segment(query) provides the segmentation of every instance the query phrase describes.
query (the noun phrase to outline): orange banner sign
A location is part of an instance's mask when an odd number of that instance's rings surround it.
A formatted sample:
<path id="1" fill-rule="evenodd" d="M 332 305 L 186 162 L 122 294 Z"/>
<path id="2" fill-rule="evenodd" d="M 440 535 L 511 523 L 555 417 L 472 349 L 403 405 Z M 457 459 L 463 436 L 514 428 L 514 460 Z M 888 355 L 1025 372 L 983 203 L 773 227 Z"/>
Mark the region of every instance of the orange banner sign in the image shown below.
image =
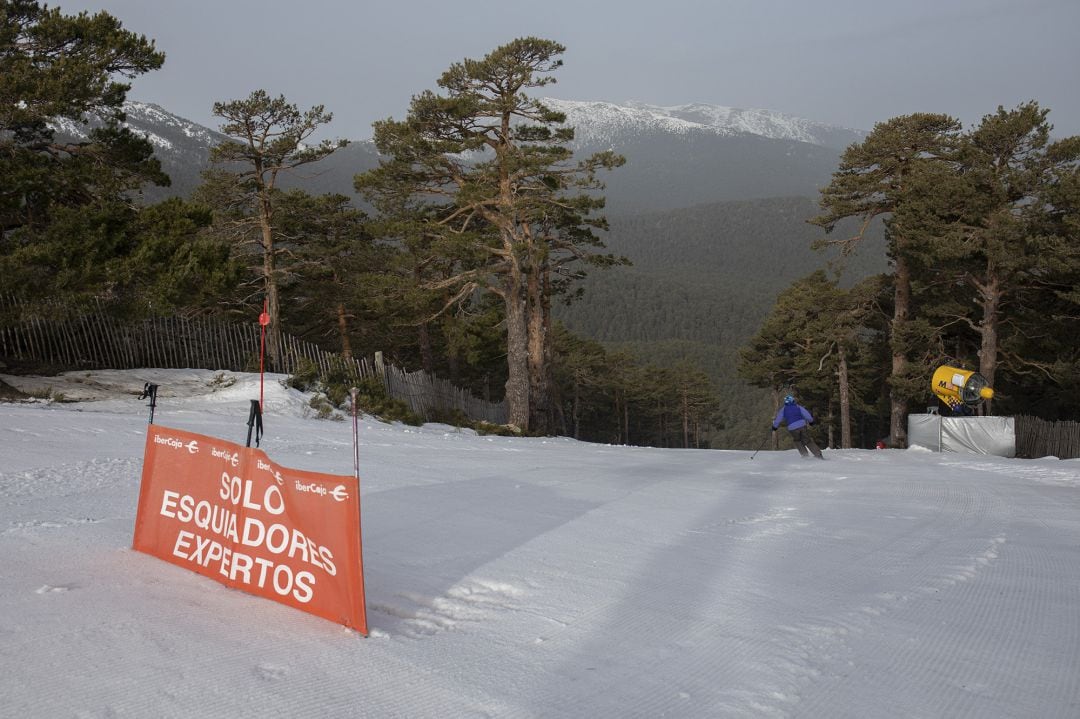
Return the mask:
<path id="1" fill-rule="evenodd" d="M 211 437 L 151 424 L 147 436 L 133 548 L 255 595 L 271 599 L 367 633 L 361 545 L 358 478 L 289 469 L 272 462 L 263 451 Z"/>

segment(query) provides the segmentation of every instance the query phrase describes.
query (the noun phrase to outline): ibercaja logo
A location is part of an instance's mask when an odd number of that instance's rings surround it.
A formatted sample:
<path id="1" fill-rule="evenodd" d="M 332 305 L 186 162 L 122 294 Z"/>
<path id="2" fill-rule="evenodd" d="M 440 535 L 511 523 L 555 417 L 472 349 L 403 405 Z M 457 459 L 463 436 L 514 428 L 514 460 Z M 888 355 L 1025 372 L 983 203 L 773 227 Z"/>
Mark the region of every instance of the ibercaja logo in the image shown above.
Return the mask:
<path id="1" fill-rule="evenodd" d="M 199 450 L 198 440 L 191 440 L 185 443 L 180 439 L 176 437 L 154 433 L 154 439 L 155 444 L 163 445 L 178 450 L 183 449 L 192 454 L 197 454 Z"/>

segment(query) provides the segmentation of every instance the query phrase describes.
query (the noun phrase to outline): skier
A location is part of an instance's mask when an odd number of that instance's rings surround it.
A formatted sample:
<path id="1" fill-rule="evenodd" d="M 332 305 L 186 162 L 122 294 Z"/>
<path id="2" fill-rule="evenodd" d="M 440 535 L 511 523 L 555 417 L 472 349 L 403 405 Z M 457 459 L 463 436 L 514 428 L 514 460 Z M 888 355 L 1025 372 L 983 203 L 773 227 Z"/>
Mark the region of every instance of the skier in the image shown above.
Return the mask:
<path id="1" fill-rule="evenodd" d="M 784 404 L 778 412 L 772 424 L 772 431 L 776 432 L 781 423 L 785 423 L 801 456 L 808 457 L 808 448 L 818 459 L 823 459 L 822 453 L 807 429 L 807 425 L 814 425 L 814 419 L 809 411 L 797 403 L 794 397 L 790 394 L 784 397 Z"/>

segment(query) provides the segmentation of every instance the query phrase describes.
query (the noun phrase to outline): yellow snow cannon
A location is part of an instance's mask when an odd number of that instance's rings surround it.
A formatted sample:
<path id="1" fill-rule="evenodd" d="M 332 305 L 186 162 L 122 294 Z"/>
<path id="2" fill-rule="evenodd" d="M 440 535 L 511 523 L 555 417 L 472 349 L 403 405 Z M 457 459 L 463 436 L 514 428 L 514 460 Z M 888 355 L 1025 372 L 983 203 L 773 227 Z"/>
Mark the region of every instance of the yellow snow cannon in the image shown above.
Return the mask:
<path id="1" fill-rule="evenodd" d="M 946 365 L 942 365 L 935 371 L 932 380 L 932 390 L 937 397 L 955 413 L 963 414 L 966 408 L 974 408 L 984 401 L 991 399 L 994 395 L 994 391 L 983 376 L 976 372 Z"/>

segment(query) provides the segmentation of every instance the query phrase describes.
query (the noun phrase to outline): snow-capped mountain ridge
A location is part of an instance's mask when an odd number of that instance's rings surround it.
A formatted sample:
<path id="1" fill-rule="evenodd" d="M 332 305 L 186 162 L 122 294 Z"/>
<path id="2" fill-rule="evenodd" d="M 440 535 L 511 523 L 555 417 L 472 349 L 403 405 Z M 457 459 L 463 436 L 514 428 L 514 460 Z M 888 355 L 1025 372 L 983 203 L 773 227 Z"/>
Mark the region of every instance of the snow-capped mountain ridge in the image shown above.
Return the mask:
<path id="1" fill-rule="evenodd" d="M 127 124 L 134 129 L 138 126 L 152 124 L 157 127 L 163 127 L 177 130 L 185 136 L 197 141 L 212 145 L 217 143 L 223 136 L 216 132 L 196 123 L 180 117 L 155 104 L 149 103 L 129 101 L 124 106 L 128 117 Z M 157 140 L 150 135 L 154 133 L 145 133 L 148 140 L 157 145 L 159 140 L 166 146 L 172 146 L 164 137 L 157 136 Z"/>
<path id="2" fill-rule="evenodd" d="M 603 101 L 571 101 L 543 97 L 542 103 L 567 115 L 567 124 L 576 128 L 576 143 L 582 145 L 606 145 L 615 144 L 627 137 L 653 133 L 684 135 L 698 133 L 729 137 L 751 135 L 772 139 L 794 141 L 823 146 L 837 147 L 837 135 L 852 138 L 866 135 L 863 131 L 834 126 L 766 109 L 743 109 L 699 103 L 670 106 L 660 106 L 639 102 L 620 104 Z"/>
<path id="3" fill-rule="evenodd" d="M 576 129 L 576 146 L 617 145 L 629 139 L 649 134 L 688 135 L 699 133 L 722 137 L 755 136 L 769 139 L 793 141 L 828 147 L 844 147 L 848 142 L 837 142 L 837 135 L 847 139 L 865 136 L 865 131 L 839 127 L 766 109 L 744 109 L 700 103 L 663 106 L 634 101 L 622 104 L 605 101 L 581 101 L 542 98 L 542 103 L 567 115 L 566 124 Z M 127 100 L 124 105 L 126 126 L 144 136 L 156 147 L 166 151 L 175 149 L 176 141 L 183 137 L 188 143 L 208 148 L 226 139 L 224 135 L 197 123 L 183 118 L 153 103 Z M 85 138 L 88 134 L 88 126 L 65 119 L 59 119 L 53 122 L 57 130 L 72 137 Z"/>
<path id="4" fill-rule="evenodd" d="M 627 165 L 605 179 L 608 208 L 618 212 L 668 209 L 720 201 L 815 195 L 835 169 L 839 153 L 851 143 L 861 141 L 867 134 L 766 110 L 745 110 L 701 103 L 664 107 L 642 103 L 624 104 L 545 99 L 544 104 L 567 114 L 567 125 L 575 128 L 574 150 L 584 153 L 610 148 L 627 157 Z M 173 183 L 168 188 L 146 187 L 143 192 L 146 201 L 158 201 L 169 196 L 188 196 L 202 181 L 201 172 L 208 167 L 211 148 L 228 139 L 225 135 L 183 118 L 158 105 L 131 100 L 124 105 L 127 127 L 148 139 Z M 353 177 L 378 165 L 380 159 L 371 139 L 356 140 L 319 163 L 318 172 L 282 178 L 283 187 L 303 189 L 314 194 L 333 192 L 353 196 Z M 61 120 L 53 127 L 71 139 L 85 139 L 92 125 Z"/>
<path id="5" fill-rule="evenodd" d="M 126 101 L 123 106 L 126 118 L 124 126 L 143 136 L 157 148 L 168 150 L 174 148 L 176 142 L 168 136 L 175 137 L 178 133 L 196 144 L 209 147 L 224 139 L 223 135 L 192 121 L 180 117 L 156 104 L 136 101 Z M 77 139 L 85 139 L 89 137 L 89 131 L 99 123 L 91 119 L 89 124 L 73 121 L 67 118 L 56 118 L 50 123 L 56 131 Z"/>

